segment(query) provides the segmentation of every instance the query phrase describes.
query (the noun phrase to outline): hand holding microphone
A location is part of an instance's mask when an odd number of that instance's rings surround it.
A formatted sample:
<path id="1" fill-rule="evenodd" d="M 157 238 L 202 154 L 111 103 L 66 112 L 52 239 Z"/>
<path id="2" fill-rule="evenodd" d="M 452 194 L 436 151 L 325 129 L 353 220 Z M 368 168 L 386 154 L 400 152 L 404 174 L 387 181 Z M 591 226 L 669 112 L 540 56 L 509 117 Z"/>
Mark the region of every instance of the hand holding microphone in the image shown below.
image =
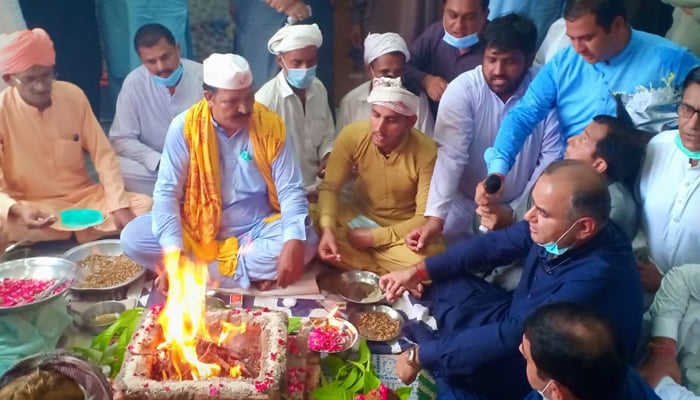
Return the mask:
<path id="1" fill-rule="evenodd" d="M 475 201 L 479 207 L 486 207 L 498 200 L 503 184 L 504 177 L 499 174 L 490 174 L 483 182 L 478 183 L 476 190 Z M 485 226 L 481 225 L 479 227 L 479 231 L 483 233 L 489 232 Z"/>

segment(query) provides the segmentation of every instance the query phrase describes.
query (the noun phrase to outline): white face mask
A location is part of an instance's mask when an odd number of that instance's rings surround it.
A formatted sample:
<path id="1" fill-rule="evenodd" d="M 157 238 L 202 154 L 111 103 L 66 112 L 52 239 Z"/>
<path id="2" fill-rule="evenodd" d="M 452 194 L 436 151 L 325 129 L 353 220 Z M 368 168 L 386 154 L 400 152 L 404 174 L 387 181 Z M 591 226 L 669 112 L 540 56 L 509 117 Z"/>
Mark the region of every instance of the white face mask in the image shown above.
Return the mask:
<path id="1" fill-rule="evenodd" d="M 542 390 L 536 390 L 542 397 L 543 400 L 550 400 L 550 398 L 545 395 L 545 393 L 549 387 L 552 382 L 554 382 L 554 381 L 550 379 Z"/>

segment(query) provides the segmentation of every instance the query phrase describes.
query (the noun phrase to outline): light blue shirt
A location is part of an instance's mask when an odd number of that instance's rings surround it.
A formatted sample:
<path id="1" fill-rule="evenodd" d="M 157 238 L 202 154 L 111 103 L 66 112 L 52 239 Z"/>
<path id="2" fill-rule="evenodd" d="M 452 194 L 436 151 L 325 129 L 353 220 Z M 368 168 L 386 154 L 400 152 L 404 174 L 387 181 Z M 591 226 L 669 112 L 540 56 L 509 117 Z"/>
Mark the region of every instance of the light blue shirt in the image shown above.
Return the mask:
<path id="1" fill-rule="evenodd" d="M 556 109 L 562 134 L 566 139 L 582 132 L 585 126 L 598 114 L 616 115 L 616 106 L 613 94 L 620 94 L 627 110 L 638 127 L 658 130 L 658 124 L 663 128 L 676 124 L 675 107 L 680 98 L 679 86 L 689 71 L 700 63 L 697 57 L 687 50 L 661 37 L 632 29 L 630 41 L 622 51 L 607 61 L 589 64 L 570 46 L 560 52 L 542 68 L 530 85 L 524 97 L 507 115 L 499 129 L 495 144 L 483 154 L 488 167 L 488 172 L 506 174 L 511 168 L 525 141 L 536 124 L 545 118 L 551 109 Z"/>
<path id="2" fill-rule="evenodd" d="M 510 13 L 517 13 L 525 15 L 533 20 L 537 28 L 538 37 L 537 42 L 539 46 L 552 23 L 562 16 L 565 0 L 539 0 L 535 1 L 513 0 L 491 0 L 489 4 L 489 21 L 497 17 Z"/>
<path id="3" fill-rule="evenodd" d="M 269 203 L 266 184 L 262 175 L 258 169 L 247 129 L 239 131 L 229 138 L 214 120 L 220 160 L 222 203 L 223 210 L 217 239 L 222 240 L 234 236 L 239 236 L 247 232 L 263 219 L 275 213 Z M 157 181 L 153 197 L 153 234 L 158 240 L 162 248 L 183 248 L 182 229 L 180 210 L 184 195 L 184 188 L 188 172 L 190 156 L 184 137 L 183 129 L 186 111 L 177 116 L 172 122 L 166 137 Z M 305 222 L 308 216 L 308 204 L 301 177 L 290 142 L 285 142 L 279 155 L 272 163 L 272 173 L 281 208 L 281 219 L 284 242 L 294 239 L 306 240 L 306 229 Z"/>

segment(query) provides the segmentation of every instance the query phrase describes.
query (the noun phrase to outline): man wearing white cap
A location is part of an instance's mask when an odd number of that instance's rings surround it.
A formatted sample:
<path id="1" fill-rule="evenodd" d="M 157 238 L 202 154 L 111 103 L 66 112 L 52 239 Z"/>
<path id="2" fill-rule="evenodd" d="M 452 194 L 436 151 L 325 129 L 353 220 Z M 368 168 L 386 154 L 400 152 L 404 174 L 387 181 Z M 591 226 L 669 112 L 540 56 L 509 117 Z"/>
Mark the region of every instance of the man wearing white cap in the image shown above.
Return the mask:
<path id="1" fill-rule="evenodd" d="M 259 290 L 267 290 L 276 283 L 283 288 L 299 280 L 305 264 L 314 256 L 317 238 L 308 220 L 308 206 L 292 147 L 279 116 L 254 100 L 251 70 L 244 58 L 232 54 L 213 54 L 203 61 L 204 99 L 174 118 L 167 133 L 154 194 L 154 211 L 129 223 L 122 236 L 122 244 L 125 254 L 140 264 L 154 268 L 162 264 L 163 253 L 180 252 L 209 263 L 209 274 L 219 287 L 250 287 L 253 282 Z"/>
<path id="2" fill-rule="evenodd" d="M 319 188 L 318 220 L 322 235 L 319 245 L 319 255 L 325 261 L 344 269 L 363 269 L 381 273 L 402 269 L 445 249 L 439 240 L 421 252 L 413 252 L 405 246 L 403 238 L 408 232 L 422 224 L 429 186 L 437 153 L 434 141 L 414 128 L 419 100 L 416 95 L 402 87 L 398 79 L 376 78 L 368 100 L 372 108 L 370 120 L 351 123 L 340 132 L 328 161 L 325 177 Z M 354 183 L 354 202 L 340 207 L 338 197 L 354 166 L 357 171 Z"/>
<path id="3" fill-rule="evenodd" d="M 316 76 L 318 49 L 322 43 L 321 32 L 316 24 L 310 25 L 287 25 L 278 30 L 268 42 L 268 50 L 276 55 L 277 61 L 282 69 L 277 76 L 262 86 L 255 96 L 256 100 L 270 108 L 281 116 L 292 142 L 301 171 L 304 185 L 312 200 L 315 196 L 318 175 L 323 175 L 327 158 L 332 148 L 335 134 L 335 128 L 328 102 L 327 91 L 323 84 Z"/>
<path id="4" fill-rule="evenodd" d="M 410 53 L 404 39 L 396 33 L 391 32 L 382 34 L 369 33 L 364 42 L 364 62 L 369 79 L 383 77 L 395 78 L 403 76 L 405 65 L 410 58 Z M 336 126 L 339 131 L 351 122 L 368 120 L 370 116 L 371 107 L 367 100 L 372 87 L 372 81 L 370 80 L 358 86 L 346 94 L 341 101 L 338 113 Z M 420 93 L 417 117 L 416 128 L 426 134 L 432 136 L 434 124 L 434 119 L 429 107 L 427 95 L 419 89 Z"/>

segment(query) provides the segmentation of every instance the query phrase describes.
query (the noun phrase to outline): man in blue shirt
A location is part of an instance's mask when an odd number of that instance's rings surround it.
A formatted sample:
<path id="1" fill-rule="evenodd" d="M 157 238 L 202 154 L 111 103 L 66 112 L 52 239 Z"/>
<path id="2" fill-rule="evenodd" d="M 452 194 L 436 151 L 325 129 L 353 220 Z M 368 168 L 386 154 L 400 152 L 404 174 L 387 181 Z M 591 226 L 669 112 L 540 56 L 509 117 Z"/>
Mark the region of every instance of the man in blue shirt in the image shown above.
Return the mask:
<path id="1" fill-rule="evenodd" d="M 534 126 L 545 117 L 550 110 L 557 109 L 561 133 L 566 139 L 581 132 L 595 115 L 614 115 L 616 106 L 614 95 L 620 95 L 628 112 L 638 128 L 655 132 L 674 126 L 677 122 L 673 110 L 680 97 L 679 85 L 681 80 L 700 60 L 689 51 L 661 37 L 632 29 L 627 25 L 624 0 L 572 0 L 567 3 L 565 10 L 566 31 L 573 44 L 561 51 L 542 68 L 517 106 L 511 110 L 501 124 L 494 146 L 483 153 L 490 174 L 505 175 L 513 166 L 515 159 Z M 488 199 L 479 198 L 477 204 L 488 203 Z"/>
<path id="2" fill-rule="evenodd" d="M 543 306 L 533 313 L 526 321 L 520 351 L 527 363 L 527 379 L 534 390 L 524 400 L 556 399 L 567 400 L 595 400 L 606 399 L 629 400 L 658 400 L 659 398 L 636 371 L 629 366 L 628 360 L 620 341 L 609 322 L 594 310 L 574 303 L 559 302 Z"/>
<path id="3" fill-rule="evenodd" d="M 403 382 L 411 382 L 422 367 L 435 377 L 441 399 L 476 399 L 480 396 L 496 399 L 520 399 L 530 390 L 525 373 L 525 364 L 518 351 L 525 319 L 540 306 L 550 302 L 565 301 L 591 306 L 610 319 L 622 339 L 626 352 L 634 352 L 640 332 L 643 298 L 641 285 L 630 243 L 614 224 L 609 223 L 610 199 L 606 183 L 593 168 L 580 161 L 562 160 L 551 164 L 543 173 L 532 191 L 534 206 L 526 213 L 524 222 L 468 240 L 414 266 L 382 276 L 379 283 L 390 301 L 409 289 L 415 295 L 422 291 L 421 281 L 432 279 L 432 304 L 439 331 L 432 333 L 414 328 L 411 333 L 418 347 L 399 356 L 396 373 Z M 513 293 L 506 292 L 472 274 L 510 263 L 518 259 L 525 259 L 521 280 Z"/>

